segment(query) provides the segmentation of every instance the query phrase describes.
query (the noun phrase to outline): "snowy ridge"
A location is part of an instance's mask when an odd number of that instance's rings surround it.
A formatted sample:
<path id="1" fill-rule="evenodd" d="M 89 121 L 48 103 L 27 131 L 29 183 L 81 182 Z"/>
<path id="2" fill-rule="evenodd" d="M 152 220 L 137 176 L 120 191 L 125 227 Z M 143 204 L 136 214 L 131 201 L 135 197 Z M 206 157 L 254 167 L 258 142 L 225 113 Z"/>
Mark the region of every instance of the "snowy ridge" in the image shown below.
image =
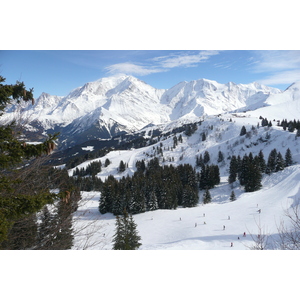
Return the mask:
<path id="1" fill-rule="evenodd" d="M 15 119 L 26 118 L 27 123 L 33 127 L 37 126 L 44 131 L 51 130 L 62 131 L 63 139 L 75 132 L 84 136 L 87 129 L 95 134 L 90 138 L 106 138 L 122 131 L 130 132 L 141 129 L 150 124 L 156 125 L 163 124 L 180 119 L 188 119 L 227 112 L 246 106 L 264 102 L 270 95 L 279 94 L 280 90 L 264 86 L 257 83 L 246 84 L 236 84 L 231 82 L 227 84 L 220 84 L 213 80 L 201 79 L 188 82 L 182 82 L 167 90 L 159 90 L 134 77 L 125 75 L 120 75 L 112 77 L 104 78 L 87 84 L 72 91 L 65 97 L 52 96 L 44 93 L 38 98 L 33 106 L 29 104 L 11 105 L 7 110 L 5 115 L 1 117 L 0 121 L 6 123 Z M 78 123 L 85 124 L 81 128 Z M 73 142 L 77 137 L 73 135 Z M 105 136 L 100 135 L 105 131 Z"/>

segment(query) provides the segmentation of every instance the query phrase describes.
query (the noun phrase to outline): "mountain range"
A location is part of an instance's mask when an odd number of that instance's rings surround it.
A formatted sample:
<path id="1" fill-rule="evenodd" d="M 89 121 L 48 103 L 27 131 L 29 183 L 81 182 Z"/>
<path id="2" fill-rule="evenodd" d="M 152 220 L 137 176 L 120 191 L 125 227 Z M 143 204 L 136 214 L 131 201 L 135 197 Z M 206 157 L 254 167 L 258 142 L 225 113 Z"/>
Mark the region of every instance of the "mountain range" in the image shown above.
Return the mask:
<path id="1" fill-rule="evenodd" d="M 286 102 L 290 103 L 299 98 L 299 83 L 294 84 L 284 91 L 257 83 L 243 84 L 236 84 L 232 82 L 221 84 L 213 80 L 201 79 L 188 82 L 181 82 L 169 89 L 157 89 L 132 76 L 118 75 L 87 83 L 83 86 L 75 89 L 66 96 L 58 96 L 42 93 L 36 100 L 34 104 L 12 104 L 7 108 L 6 112 L 0 119 L 3 124 L 15 120 L 24 123 L 28 132 L 43 134 L 47 133 L 60 132 L 60 147 L 64 148 L 93 139 L 107 139 L 121 133 L 132 133 L 151 125 L 167 124 L 177 122 L 181 123 L 194 121 L 205 115 L 212 115 L 241 110 L 252 110 L 272 105 L 280 105 L 287 109 Z M 295 110 L 292 105 L 290 109 Z"/>

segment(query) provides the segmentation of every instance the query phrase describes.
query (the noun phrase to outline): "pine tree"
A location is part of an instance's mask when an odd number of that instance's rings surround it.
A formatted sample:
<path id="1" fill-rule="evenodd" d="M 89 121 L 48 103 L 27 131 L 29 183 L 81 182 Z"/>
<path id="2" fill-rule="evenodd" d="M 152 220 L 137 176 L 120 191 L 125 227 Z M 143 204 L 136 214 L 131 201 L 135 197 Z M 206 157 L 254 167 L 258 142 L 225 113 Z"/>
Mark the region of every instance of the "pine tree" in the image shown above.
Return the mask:
<path id="1" fill-rule="evenodd" d="M 266 169 L 266 174 L 270 174 L 274 172 L 275 172 L 276 166 L 277 151 L 278 150 L 274 149 L 270 152 L 268 159 Z"/>
<path id="2" fill-rule="evenodd" d="M 126 168 L 125 164 L 122 159 L 119 164 L 118 170 L 120 174 L 121 173 L 124 172 Z"/>
<path id="3" fill-rule="evenodd" d="M 224 155 L 221 150 L 220 152 L 219 150 L 218 154 L 218 158 L 217 162 L 219 163 L 223 161 L 224 159 Z"/>
<path id="4" fill-rule="evenodd" d="M 235 155 L 233 155 L 230 162 L 229 173 L 228 182 L 231 184 L 236 181 L 238 172 L 238 164 L 237 159 Z"/>
<path id="5" fill-rule="evenodd" d="M 137 226 L 134 221 L 132 215 L 128 216 L 128 214 L 125 209 L 123 215 L 124 216 L 116 216 L 116 227 L 115 234 L 113 238 L 113 250 L 134 250 L 138 249 L 141 245 L 140 241 L 141 237 L 138 235 Z"/>
<path id="6" fill-rule="evenodd" d="M 232 191 L 230 197 L 230 201 L 235 201 L 236 199 L 236 197 L 234 191 Z"/>
<path id="7" fill-rule="evenodd" d="M 193 188 L 188 185 L 186 185 L 183 190 L 182 205 L 184 207 L 195 207 L 198 203 L 198 193 Z"/>
<path id="8" fill-rule="evenodd" d="M 25 188 L 28 180 L 24 175 L 21 180 L 16 180 L 16 177 L 24 172 L 25 164 L 30 165 L 40 156 L 49 154 L 55 149 L 55 141 L 57 138 L 57 134 L 53 135 L 49 135 L 47 139 L 42 143 L 37 145 L 28 144 L 17 135 L 17 131 L 14 124 L 0 125 L 0 218 L 0 249 L 2 242 L 8 238 L 9 231 L 12 229 L 14 224 L 22 220 L 30 215 L 34 216 L 35 213 L 42 209 L 45 204 L 53 202 L 58 196 L 47 190 L 38 189 L 34 190 Z M 16 82 L 16 84 L 8 85 L 4 84 L 5 78 L 0 75 L 0 114 L 10 102 L 30 101 L 34 104 L 33 89 L 27 90 L 23 82 Z"/>
<path id="9" fill-rule="evenodd" d="M 211 202 L 211 195 L 208 188 L 207 190 L 206 188 L 206 190 L 203 196 L 203 203 L 206 204 Z"/>
<path id="10" fill-rule="evenodd" d="M 266 169 L 266 163 L 264 157 L 264 155 L 261 149 L 258 155 L 258 159 L 261 172 L 264 173 Z"/>
<path id="11" fill-rule="evenodd" d="M 210 161 L 210 155 L 208 151 L 206 151 L 204 152 L 203 163 L 206 164 Z"/>
<path id="12" fill-rule="evenodd" d="M 242 126 L 240 133 L 240 136 L 246 135 L 247 132 L 245 126 Z"/>
<path id="13" fill-rule="evenodd" d="M 280 152 L 277 153 L 276 161 L 275 172 L 278 172 L 283 170 L 285 166 L 285 162 Z"/>
<path id="14" fill-rule="evenodd" d="M 289 148 L 286 150 L 285 157 L 285 166 L 287 167 L 292 165 L 293 164 L 292 153 L 291 155 L 291 150 Z"/>
<path id="15" fill-rule="evenodd" d="M 260 189 L 262 185 L 261 184 L 262 175 L 258 164 L 254 162 L 248 164 L 248 173 L 245 179 L 245 191 L 248 192 L 252 192 L 256 191 Z"/>

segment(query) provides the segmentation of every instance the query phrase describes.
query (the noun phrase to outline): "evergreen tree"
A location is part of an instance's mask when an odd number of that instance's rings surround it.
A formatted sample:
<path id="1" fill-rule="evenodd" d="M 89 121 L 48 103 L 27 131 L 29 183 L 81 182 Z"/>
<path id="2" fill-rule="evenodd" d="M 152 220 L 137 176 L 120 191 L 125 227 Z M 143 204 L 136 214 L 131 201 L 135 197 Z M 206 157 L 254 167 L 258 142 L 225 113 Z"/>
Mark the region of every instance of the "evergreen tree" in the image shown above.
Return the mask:
<path id="1" fill-rule="evenodd" d="M 134 250 L 138 249 L 141 245 L 140 241 L 141 239 L 139 235 L 138 236 L 137 226 L 134 221 L 132 215 L 128 216 L 128 214 L 125 209 L 123 215 L 124 216 L 116 216 L 116 227 L 115 234 L 113 238 L 113 250 Z"/>
<path id="2" fill-rule="evenodd" d="M 256 191 L 260 189 L 262 185 L 261 184 L 262 175 L 258 164 L 254 162 L 248 164 L 248 173 L 245 179 L 245 191 L 248 192 L 252 192 Z"/>
<path id="3" fill-rule="evenodd" d="M 195 207 L 198 203 L 198 193 L 193 188 L 188 185 L 186 185 L 183 190 L 182 205 L 184 207 Z"/>
<path id="4" fill-rule="evenodd" d="M 26 177 L 21 175 L 25 168 L 25 164 L 30 165 L 40 156 L 50 154 L 55 148 L 55 141 L 57 138 L 57 134 L 49 136 L 43 143 L 36 145 L 28 144 L 18 136 L 15 124 L 0 125 L 0 249 L 2 242 L 8 238 L 9 231 L 13 228 L 13 225 L 19 221 L 26 219 L 30 214 L 34 219 L 34 214 L 40 210 L 45 204 L 53 202 L 58 196 L 45 189 L 36 189 L 34 190 L 26 188 L 28 181 Z M 0 76 L 0 114 L 10 102 L 30 101 L 34 104 L 33 89 L 27 90 L 23 82 L 16 82 L 16 84 L 6 85 L 4 77 Z M 16 177 L 23 178 L 17 180 Z"/>
<path id="5" fill-rule="evenodd" d="M 230 184 L 236 181 L 238 172 L 238 164 L 237 159 L 235 155 L 233 155 L 230 162 L 229 172 L 229 176 L 228 181 Z"/>
<path id="6" fill-rule="evenodd" d="M 208 151 L 206 151 L 204 152 L 203 163 L 206 164 L 210 161 L 210 155 Z"/>
<path id="7" fill-rule="evenodd" d="M 196 156 L 196 166 L 198 167 L 202 167 L 204 164 L 202 154 L 199 155 L 201 156 Z"/>
<path id="8" fill-rule="evenodd" d="M 275 172 L 278 172 L 283 170 L 285 166 L 285 162 L 280 152 L 278 152 L 276 157 L 276 161 Z"/>
<path id="9" fill-rule="evenodd" d="M 236 197 L 234 191 L 232 191 L 230 197 L 230 201 L 235 201 L 236 199 Z"/>
<path id="10" fill-rule="evenodd" d="M 126 231 L 124 221 L 121 216 L 116 215 L 116 222 L 115 226 L 116 228 L 115 233 L 113 237 L 113 244 L 114 242 L 113 250 L 124 250 L 125 246 L 125 239 Z"/>
<path id="11" fill-rule="evenodd" d="M 258 159 L 261 172 L 264 173 L 266 169 L 266 163 L 264 157 L 264 155 L 261 149 L 258 155 Z"/>
<path id="12" fill-rule="evenodd" d="M 286 150 L 285 157 L 285 166 L 287 167 L 292 165 L 293 164 L 292 153 L 291 155 L 291 150 L 289 148 Z"/>
<path id="13" fill-rule="evenodd" d="M 240 136 L 246 135 L 247 132 L 245 126 L 242 126 L 240 133 Z"/>
<path id="14" fill-rule="evenodd" d="M 224 155 L 221 150 L 220 152 L 219 150 L 218 154 L 218 158 L 217 162 L 219 163 L 223 161 L 224 159 Z"/>
<path id="15" fill-rule="evenodd" d="M 274 149 L 270 152 L 268 159 L 266 169 L 266 174 L 270 174 L 274 172 L 275 172 L 276 166 L 277 151 L 278 150 Z"/>
<path id="16" fill-rule="evenodd" d="M 211 195 L 208 189 L 207 188 L 203 196 L 203 203 L 206 204 L 211 202 Z"/>
<path id="17" fill-rule="evenodd" d="M 151 191 L 149 196 L 149 200 L 147 202 L 147 210 L 150 211 L 157 210 L 158 208 L 158 204 L 156 195 L 154 191 Z"/>
<path id="18" fill-rule="evenodd" d="M 119 164 L 118 170 L 120 174 L 121 173 L 124 172 L 126 168 L 125 164 L 122 159 Z"/>
<path id="19" fill-rule="evenodd" d="M 52 239 L 51 235 L 53 234 L 53 217 L 49 211 L 48 207 L 46 205 L 43 209 L 39 226 L 38 233 L 38 245 L 39 245 L 38 249 L 51 249 L 51 248 L 52 242 L 51 244 Z"/>

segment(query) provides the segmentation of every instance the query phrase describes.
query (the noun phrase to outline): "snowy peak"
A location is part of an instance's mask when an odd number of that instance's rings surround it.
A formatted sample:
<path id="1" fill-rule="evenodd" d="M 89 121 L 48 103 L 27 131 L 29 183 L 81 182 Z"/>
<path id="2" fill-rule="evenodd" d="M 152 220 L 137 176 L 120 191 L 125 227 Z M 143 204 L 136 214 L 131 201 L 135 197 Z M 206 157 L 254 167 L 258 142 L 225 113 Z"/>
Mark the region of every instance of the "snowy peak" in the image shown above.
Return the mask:
<path id="1" fill-rule="evenodd" d="M 119 127 L 124 131 L 130 132 L 141 129 L 150 124 L 159 125 L 178 120 L 183 121 L 198 118 L 204 115 L 213 115 L 231 111 L 257 103 L 262 106 L 270 95 L 280 94 L 280 90 L 264 86 L 257 83 L 245 84 L 236 84 L 232 82 L 222 84 L 215 81 L 202 78 L 188 82 L 184 81 L 167 90 L 155 88 L 132 76 L 124 75 L 119 75 L 100 79 L 93 82 L 89 82 L 73 90 L 65 97 L 54 96 L 44 93 L 37 99 L 35 105 L 24 104 L 21 112 L 27 112 L 27 119 L 33 124 L 38 124 L 41 130 L 56 130 L 63 131 L 67 135 L 73 132 L 84 134 L 85 130 L 93 133 L 90 138 L 101 138 L 101 127 L 105 128 L 107 133 L 106 138 L 111 135 L 110 128 L 114 128 L 114 134 Z M 6 120 L 13 119 L 13 114 L 18 110 L 18 106 L 11 106 L 4 117 Z"/>
<path id="2" fill-rule="evenodd" d="M 284 91 L 281 93 L 272 95 L 267 99 L 266 103 L 270 105 L 276 105 L 287 102 L 300 101 L 300 82 L 295 82 Z"/>
<path id="3" fill-rule="evenodd" d="M 201 79 L 188 82 L 181 82 L 165 92 L 162 97 L 162 102 L 168 105 L 172 110 L 171 119 L 173 120 L 184 116 L 184 115 L 192 113 L 197 116 L 200 116 L 204 114 L 217 114 L 227 112 L 259 102 L 265 101 L 270 94 L 282 92 L 278 89 L 270 88 L 257 83 L 245 84 L 236 84 L 232 82 L 225 84 L 221 84 L 212 80 Z"/>

